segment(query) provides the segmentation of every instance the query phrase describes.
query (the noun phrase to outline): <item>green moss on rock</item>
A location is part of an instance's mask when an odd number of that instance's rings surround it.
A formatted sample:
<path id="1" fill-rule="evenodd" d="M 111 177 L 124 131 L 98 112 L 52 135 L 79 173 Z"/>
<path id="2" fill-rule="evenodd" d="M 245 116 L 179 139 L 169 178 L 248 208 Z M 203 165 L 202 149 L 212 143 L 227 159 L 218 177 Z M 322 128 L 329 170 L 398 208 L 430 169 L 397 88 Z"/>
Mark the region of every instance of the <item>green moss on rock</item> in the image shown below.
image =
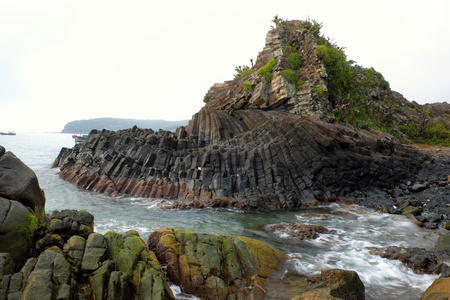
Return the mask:
<path id="1" fill-rule="evenodd" d="M 222 299 L 233 298 L 256 298 L 264 296 L 266 280 L 278 268 L 279 264 L 285 258 L 284 254 L 266 244 L 259 241 L 244 237 L 235 237 L 223 235 L 199 234 L 179 229 L 166 228 L 156 230 L 149 236 L 148 243 L 149 247 L 161 262 L 167 265 L 167 273 L 170 280 L 181 286 L 183 291 L 204 298 Z"/>

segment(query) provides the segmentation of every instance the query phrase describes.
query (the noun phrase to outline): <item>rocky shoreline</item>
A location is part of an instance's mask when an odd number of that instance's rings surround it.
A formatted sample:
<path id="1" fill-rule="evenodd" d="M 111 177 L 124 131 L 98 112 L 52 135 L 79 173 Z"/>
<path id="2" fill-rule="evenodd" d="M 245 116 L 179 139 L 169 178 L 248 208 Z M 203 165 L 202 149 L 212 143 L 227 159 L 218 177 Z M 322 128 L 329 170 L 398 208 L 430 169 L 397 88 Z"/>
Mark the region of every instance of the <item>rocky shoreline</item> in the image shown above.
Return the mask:
<path id="1" fill-rule="evenodd" d="M 166 199 L 169 207 L 182 209 L 216 207 L 244 210 L 293 210 L 332 203 L 359 204 L 382 212 L 405 215 L 418 225 L 442 233 L 434 250 L 392 247 L 371 250 L 382 257 L 399 260 L 415 271 L 443 275 L 424 293 L 423 300 L 450 296 L 449 266 L 450 240 L 450 152 L 449 148 L 427 149 L 403 144 L 388 134 L 365 127 L 357 129 L 344 122 L 337 123 L 328 108 L 342 95 L 331 95 L 327 85 L 329 75 L 316 49 L 320 38 L 310 22 L 291 21 L 268 33 L 265 46 L 251 72 L 212 87 L 204 97 L 205 106 L 194 116 L 186 127 L 180 127 L 174 132 L 134 128 L 116 131 L 92 130 L 84 144 L 62 149 L 53 165 L 64 179 L 83 189 L 108 195 Z M 0 146 L 0 299 L 175 299 L 169 283 L 180 285 L 182 291 L 207 299 L 279 299 L 279 294 L 284 299 L 364 299 L 364 286 L 356 272 L 349 270 L 322 270 L 321 275 L 292 279 L 299 290 L 274 284 L 285 261 L 286 254 L 265 243 L 245 237 L 196 233 L 177 228 L 160 228 L 151 233 L 146 244 L 133 229 L 125 233 L 108 232 L 103 235 L 94 231 L 94 217 L 87 211 L 64 210 L 45 216 L 45 196 L 34 173 L 11 153 Z M 389 88 L 389 84 L 372 69 L 361 69 L 364 85 L 359 92 L 368 94 L 367 103 L 372 112 L 389 112 L 389 124 L 400 123 L 418 116 L 418 104 L 411 103 Z M 279 231 L 293 239 L 311 239 L 327 232 L 327 228 L 298 224 L 267 224 L 261 229 L 268 234 Z M 448 104 L 428 107 L 433 114 L 448 111 Z M 292 55 L 303 64 L 301 69 L 293 66 Z"/>
<path id="2" fill-rule="evenodd" d="M 184 293 L 195 295 L 203 299 L 280 299 L 280 294 L 285 299 L 364 299 L 364 286 L 355 271 L 336 269 L 324 270 L 318 275 L 295 279 L 297 287 L 293 290 L 288 286 L 274 283 L 280 280 L 279 274 L 285 260 L 285 254 L 262 242 L 244 237 L 194 233 L 182 229 L 168 228 L 155 230 L 145 243 L 134 229 L 124 233 L 108 232 L 102 235 L 94 232 L 94 216 L 85 211 L 67 210 L 57 211 L 40 219 L 39 214 L 44 211 L 45 199 L 33 172 L 11 153 L 0 147 L 0 198 L 1 202 L 0 211 L 0 299 L 175 299 L 169 284 L 179 285 Z M 423 298 L 447 295 L 449 282 L 450 234 L 441 235 L 434 250 L 391 247 L 384 249 L 372 249 L 373 253 L 389 259 L 397 259 L 417 272 L 435 274 L 440 272 L 441 276 L 426 292 Z M 320 234 L 328 234 L 325 227 L 299 224 L 269 224 L 260 229 L 269 232 L 281 231 L 298 240 L 315 238 Z M 16 218 L 22 210 L 12 207 L 25 207 L 25 215 L 33 211 L 29 218 Z M 17 237 L 24 237 L 29 243 L 17 243 Z M 15 186 L 10 181 L 11 177 L 15 179 Z"/>
<path id="3" fill-rule="evenodd" d="M 239 74 L 232 80 L 213 85 L 204 97 L 205 106 L 191 118 L 187 126 L 177 128 L 176 132 L 147 130 L 136 127 L 120 131 L 93 130 L 83 145 L 62 149 L 52 166 L 59 168 L 62 178 L 84 189 L 106 194 L 169 199 L 176 208 L 224 207 L 248 210 L 289 210 L 337 201 L 344 203 L 355 203 L 391 213 L 400 213 L 414 216 L 427 228 L 446 228 L 450 215 L 448 204 L 450 165 L 448 151 L 434 152 L 401 143 L 391 135 L 367 127 L 355 128 L 345 121 L 338 124 L 330 109 L 340 96 L 329 92 L 329 77 L 322 58 L 317 50 L 326 40 L 317 34 L 314 22 L 291 21 L 267 33 L 265 47 L 258 55 L 255 65 L 245 74 Z M 368 97 L 363 99 L 372 112 L 387 117 L 386 124 L 398 135 L 402 135 L 396 124 L 408 125 L 408 121 L 418 119 L 425 108 L 390 89 L 383 77 L 371 68 L 359 68 L 358 90 Z M 426 106 L 430 117 L 448 114 L 450 105 L 445 102 Z M 295 66 L 291 65 L 293 55 L 299 64 Z"/>
<path id="4" fill-rule="evenodd" d="M 104 130 L 100 132 L 93 131 L 84 145 L 62 149 L 52 166 L 60 168 L 62 177 L 82 188 L 114 196 L 119 195 L 170 199 L 173 208 L 229 207 L 250 210 L 297 209 L 301 207 L 325 204 L 333 202 L 358 204 L 393 214 L 410 215 L 428 229 L 448 228 L 450 220 L 450 209 L 448 201 L 450 194 L 449 176 L 450 172 L 450 154 L 448 148 L 426 149 L 398 144 L 383 135 L 384 140 L 377 139 L 381 133 L 348 132 L 340 130 L 326 136 L 331 145 L 325 153 L 323 140 L 320 145 L 315 141 L 308 152 L 288 150 L 299 137 L 300 128 L 283 133 L 284 138 L 291 140 L 277 151 L 263 151 L 264 156 L 259 156 L 254 143 L 238 152 L 234 146 L 220 145 L 192 149 L 192 140 L 178 139 L 174 133 L 163 131 L 155 132 L 151 130 L 135 128 L 116 132 Z M 343 136 L 344 132 L 372 138 L 371 146 L 356 139 Z M 281 147 L 278 136 L 274 143 L 263 144 L 263 149 Z M 307 141 L 300 139 L 296 145 L 305 149 Z M 283 162 L 277 154 L 286 152 L 292 156 L 283 156 Z M 336 125 L 318 124 L 336 129 Z M 347 145 L 343 149 L 338 143 Z M 298 166 L 303 161 L 303 167 Z"/>
<path id="5" fill-rule="evenodd" d="M 102 235 L 94 232 L 94 216 L 85 211 L 68 210 L 56 211 L 44 218 L 38 217 L 45 207 L 45 198 L 34 173 L 10 152 L 0 147 L 0 288 L 0 299 L 175 299 L 169 283 L 180 285 L 183 292 L 207 299 L 262 299 L 269 295 L 276 295 L 277 291 L 270 289 L 267 284 L 272 280 L 272 275 L 281 268 L 286 256 L 280 251 L 260 241 L 244 237 L 207 234 L 199 234 L 180 229 L 168 228 L 155 230 L 145 243 L 133 229 L 124 233 L 108 232 Z M 289 297 L 297 299 L 310 299 L 311 295 L 328 298 L 332 295 L 341 299 L 364 299 L 364 287 L 356 272 L 336 269 L 323 271 L 320 276 L 311 277 L 301 293 Z M 28 214 L 34 206 L 35 210 L 26 218 L 17 218 L 18 214 Z M 29 243 L 17 243 L 19 237 L 24 238 Z M 10 181 L 11 177 L 16 181 L 14 186 Z M 13 207 L 24 207 L 24 211 Z M 24 198 L 24 191 L 30 192 Z"/>

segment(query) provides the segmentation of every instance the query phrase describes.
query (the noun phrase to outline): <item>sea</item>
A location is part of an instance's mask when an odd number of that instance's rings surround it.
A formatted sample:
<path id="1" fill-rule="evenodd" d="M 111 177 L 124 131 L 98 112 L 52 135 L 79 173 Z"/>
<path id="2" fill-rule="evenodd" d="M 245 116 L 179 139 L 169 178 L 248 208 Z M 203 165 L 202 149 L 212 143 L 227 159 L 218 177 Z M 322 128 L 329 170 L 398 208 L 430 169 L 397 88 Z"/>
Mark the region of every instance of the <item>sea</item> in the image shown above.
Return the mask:
<path id="1" fill-rule="evenodd" d="M 221 234 L 245 236 L 263 241 L 287 253 L 288 259 L 279 276 L 281 284 L 294 274 L 303 276 L 319 274 L 322 269 L 338 268 L 356 271 L 365 286 L 366 299 L 418 299 L 426 289 L 438 276 L 434 275 L 417 275 L 398 261 L 385 259 L 369 253 L 369 247 L 382 248 L 392 246 L 433 248 L 438 238 L 438 233 L 421 228 L 403 216 L 381 213 L 355 205 L 334 205 L 304 209 L 296 211 L 268 212 L 252 212 L 224 209 L 199 209 L 183 210 L 163 208 L 168 200 L 124 197 L 111 197 L 81 189 L 59 178 L 59 169 L 51 167 L 62 147 L 73 147 L 74 141 L 70 134 L 54 133 L 18 133 L 14 136 L 0 136 L 0 145 L 12 152 L 35 172 L 46 197 L 46 212 L 50 215 L 53 211 L 67 209 L 86 210 L 94 215 L 94 231 L 104 234 L 108 231 L 123 232 L 133 229 L 138 231 L 141 237 L 146 241 L 150 233 L 158 228 L 172 227 L 184 229 L 199 233 Z M 268 234 L 258 230 L 258 225 L 269 224 L 296 224 L 296 223 L 321 225 L 331 230 L 331 234 L 323 234 L 315 240 L 295 242 L 283 233 Z M 178 299 L 196 299 L 182 293 L 179 288 L 171 286 Z"/>

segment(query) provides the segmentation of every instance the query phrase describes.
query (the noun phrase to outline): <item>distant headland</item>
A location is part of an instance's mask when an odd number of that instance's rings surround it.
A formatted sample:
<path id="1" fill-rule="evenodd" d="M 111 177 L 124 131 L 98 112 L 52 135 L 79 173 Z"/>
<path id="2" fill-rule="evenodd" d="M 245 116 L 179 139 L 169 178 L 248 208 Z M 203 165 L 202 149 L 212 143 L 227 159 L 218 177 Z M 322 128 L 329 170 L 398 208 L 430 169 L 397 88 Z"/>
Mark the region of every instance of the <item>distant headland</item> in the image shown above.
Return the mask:
<path id="1" fill-rule="evenodd" d="M 176 127 L 188 125 L 187 124 L 189 120 L 172 121 L 160 120 L 147 120 L 133 119 L 111 118 L 93 118 L 95 119 L 79 120 L 71 121 L 65 125 L 61 133 L 89 133 L 93 129 L 101 130 L 105 129 L 115 131 L 123 129 L 131 128 L 135 125 L 141 128 L 147 128 L 158 131 L 157 130 L 161 129 L 169 131 L 175 131 Z"/>

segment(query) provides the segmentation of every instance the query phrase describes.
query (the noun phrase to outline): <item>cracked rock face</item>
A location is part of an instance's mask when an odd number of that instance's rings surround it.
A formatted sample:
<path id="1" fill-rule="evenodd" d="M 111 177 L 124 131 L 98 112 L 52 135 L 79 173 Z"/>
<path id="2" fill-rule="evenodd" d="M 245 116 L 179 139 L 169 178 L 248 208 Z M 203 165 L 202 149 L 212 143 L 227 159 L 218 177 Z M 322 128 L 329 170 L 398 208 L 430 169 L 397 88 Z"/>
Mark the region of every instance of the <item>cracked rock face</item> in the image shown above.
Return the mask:
<path id="1" fill-rule="evenodd" d="M 184 292 L 206 299 L 263 299 L 266 293 L 266 281 L 279 266 L 284 259 L 284 254 L 266 244 L 259 241 L 244 237 L 237 237 L 208 234 L 199 234 L 179 229 L 166 228 L 156 230 L 149 236 L 148 243 L 149 249 L 153 251 L 160 262 L 167 266 L 167 273 L 169 280 L 182 287 Z"/>

